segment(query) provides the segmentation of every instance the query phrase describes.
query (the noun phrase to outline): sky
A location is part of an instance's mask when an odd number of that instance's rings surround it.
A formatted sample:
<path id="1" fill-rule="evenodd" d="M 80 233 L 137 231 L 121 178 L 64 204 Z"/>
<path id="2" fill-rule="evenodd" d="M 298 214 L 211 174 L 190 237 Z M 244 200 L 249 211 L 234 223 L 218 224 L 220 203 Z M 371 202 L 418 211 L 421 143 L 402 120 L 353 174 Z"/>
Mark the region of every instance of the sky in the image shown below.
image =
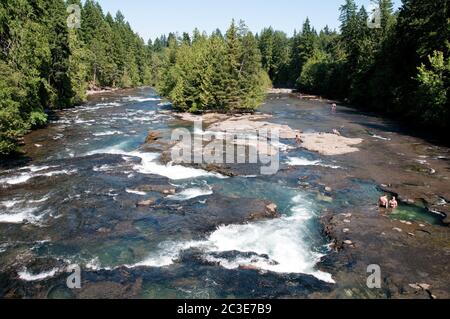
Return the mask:
<path id="1" fill-rule="evenodd" d="M 232 19 L 238 20 L 243 19 L 254 34 L 266 27 L 271 26 L 278 30 L 284 31 L 289 35 L 293 34 L 294 29 L 300 30 L 305 19 L 309 17 L 313 26 L 319 30 L 327 25 L 332 29 L 339 29 L 339 8 L 345 0 L 98 0 L 105 12 L 110 12 L 114 15 L 120 9 L 135 31 L 146 40 L 154 39 L 162 34 L 167 34 L 171 32 L 192 32 L 196 26 L 201 31 L 213 32 L 217 27 L 223 31 L 227 29 Z M 364 5 L 369 9 L 371 0 L 356 0 L 358 5 Z M 395 8 L 401 7 L 401 0 L 394 0 Z"/>

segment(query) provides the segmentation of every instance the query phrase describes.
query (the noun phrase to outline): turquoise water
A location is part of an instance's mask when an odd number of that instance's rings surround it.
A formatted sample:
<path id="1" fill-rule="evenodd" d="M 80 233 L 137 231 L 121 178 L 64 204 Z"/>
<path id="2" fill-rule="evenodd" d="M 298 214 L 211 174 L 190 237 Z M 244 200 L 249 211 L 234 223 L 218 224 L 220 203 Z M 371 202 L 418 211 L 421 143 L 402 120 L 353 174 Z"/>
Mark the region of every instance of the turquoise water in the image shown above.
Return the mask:
<path id="1" fill-rule="evenodd" d="M 391 219 L 409 221 L 420 221 L 434 225 L 443 225 L 442 216 L 429 212 L 426 208 L 418 206 L 412 205 L 400 204 L 398 208 L 392 211 L 389 215 Z"/>

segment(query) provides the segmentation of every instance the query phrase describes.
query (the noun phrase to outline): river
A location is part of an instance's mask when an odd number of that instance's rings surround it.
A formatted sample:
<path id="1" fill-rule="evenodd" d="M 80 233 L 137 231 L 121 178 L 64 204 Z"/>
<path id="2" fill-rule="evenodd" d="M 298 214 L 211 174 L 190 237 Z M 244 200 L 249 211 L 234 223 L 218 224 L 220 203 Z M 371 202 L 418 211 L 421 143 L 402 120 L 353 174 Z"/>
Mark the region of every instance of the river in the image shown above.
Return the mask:
<path id="1" fill-rule="evenodd" d="M 427 206 L 446 206 L 449 197 L 448 168 L 449 150 L 404 133 L 394 123 L 341 106 L 335 115 L 326 102 L 301 100 L 289 95 L 270 95 L 259 111 L 274 116 L 270 121 L 308 132 L 322 132 L 337 128 L 343 135 L 365 139 L 360 152 L 342 156 L 327 157 L 295 147 L 294 143 L 282 140 L 281 167 L 276 175 L 243 175 L 230 177 L 198 168 L 160 163 L 158 148 L 146 152 L 141 148 L 149 131 L 158 131 L 168 140 L 174 128 L 191 126 L 175 117 L 170 105 L 159 98 L 151 88 L 143 88 L 92 96 L 85 105 L 55 113 L 48 127 L 31 133 L 26 137 L 25 158 L 7 163 L 0 172 L 0 295 L 4 297 L 83 298 L 123 297 L 142 298 L 245 298 L 284 297 L 303 298 L 316 294 L 331 294 L 341 283 L 336 268 L 323 262 L 334 250 L 333 239 L 323 233 L 323 214 L 366 212 L 378 217 L 377 200 L 388 187 L 414 199 L 427 197 L 428 204 L 402 205 L 388 220 L 423 223 L 434 229 L 444 229 L 442 216 L 428 212 Z M 281 218 L 247 219 L 243 214 L 259 210 L 270 202 L 277 204 Z M 69 289 L 66 284 L 68 265 L 80 265 L 82 289 Z M 385 145 L 396 146 L 395 153 Z"/>

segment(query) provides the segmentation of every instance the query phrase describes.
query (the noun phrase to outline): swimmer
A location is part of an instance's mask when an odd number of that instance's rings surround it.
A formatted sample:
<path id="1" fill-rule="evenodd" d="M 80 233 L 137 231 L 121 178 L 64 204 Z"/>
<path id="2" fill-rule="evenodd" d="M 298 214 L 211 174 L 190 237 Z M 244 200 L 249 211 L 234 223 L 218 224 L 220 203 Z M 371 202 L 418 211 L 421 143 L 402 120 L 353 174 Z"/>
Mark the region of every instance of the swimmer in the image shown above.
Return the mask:
<path id="1" fill-rule="evenodd" d="M 386 195 L 382 197 L 380 197 L 379 202 L 379 206 L 382 207 L 386 208 L 387 210 L 389 207 L 389 200 L 387 196 Z"/>
<path id="2" fill-rule="evenodd" d="M 299 135 L 296 135 L 296 143 L 299 145 L 303 143 L 303 142 Z"/>
<path id="3" fill-rule="evenodd" d="M 394 198 L 389 202 L 389 206 L 394 209 L 398 208 L 398 203 L 396 199 L 396 197 L 392 197 Z"/>

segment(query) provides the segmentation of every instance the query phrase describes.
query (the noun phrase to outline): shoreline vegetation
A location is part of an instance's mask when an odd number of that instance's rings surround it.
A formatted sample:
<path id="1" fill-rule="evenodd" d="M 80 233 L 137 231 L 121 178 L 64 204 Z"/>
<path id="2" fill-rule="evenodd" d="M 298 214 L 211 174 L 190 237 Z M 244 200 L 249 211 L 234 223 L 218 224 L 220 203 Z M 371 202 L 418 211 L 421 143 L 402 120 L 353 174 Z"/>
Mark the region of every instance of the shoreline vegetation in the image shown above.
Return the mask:
<path id="1" fill-rule="evenodd" d="M 375 112 L 415 123 L 433 132 L 444 132 L 450 125 L 450 47 L 449 8 L 442 5 L 440 0 L 404 0 L 399 12 L 394 12 L 392 0 L 377 0 L 382 17 L 379 26 L 371 28 L 367 22 L 371 14 L 363 6 L 359 8 L 354 0 L 344 0 L 340 10 L 340 31 L 332 30 L 328 27 L 318 31 L 313 28 L 308 18 L 293 37 L 269 27 L 254 35 L 242 21 L 232 23 L 225 35 L 218 29 L 211 34 L 196 29 L 191 33 L 173 33 L 145 42 L 132 28 L 120 11 L 113 17 L 110 13 L 105 14 L 99 4 L 92 0 L 73 0 L 37 1 L 21 0 L 19 7 L 13 0 L 5 0 L 0 7 L 0 157 L 18 153 L 23 136 L 31 130 L 45 126 L 51 111 L 75 106 L 84 103 L 89 95 L 125 88 L 148 86 L 155 87 L 160 95 L 168 99 L 178 110 L 199 113 L 212 110 L 218 112 L 250 112 L 263 103 L 268 88 L 273 86 L 293 88 L 297 91 L 343 101 L 347 104 L 358 105 Z M 80 5 L 82 22 L 80 29 L 68 28 L 66 8 L 71 4 Z M 292 92 L 284 89 L 270 89 L 269 93 Z"/>

